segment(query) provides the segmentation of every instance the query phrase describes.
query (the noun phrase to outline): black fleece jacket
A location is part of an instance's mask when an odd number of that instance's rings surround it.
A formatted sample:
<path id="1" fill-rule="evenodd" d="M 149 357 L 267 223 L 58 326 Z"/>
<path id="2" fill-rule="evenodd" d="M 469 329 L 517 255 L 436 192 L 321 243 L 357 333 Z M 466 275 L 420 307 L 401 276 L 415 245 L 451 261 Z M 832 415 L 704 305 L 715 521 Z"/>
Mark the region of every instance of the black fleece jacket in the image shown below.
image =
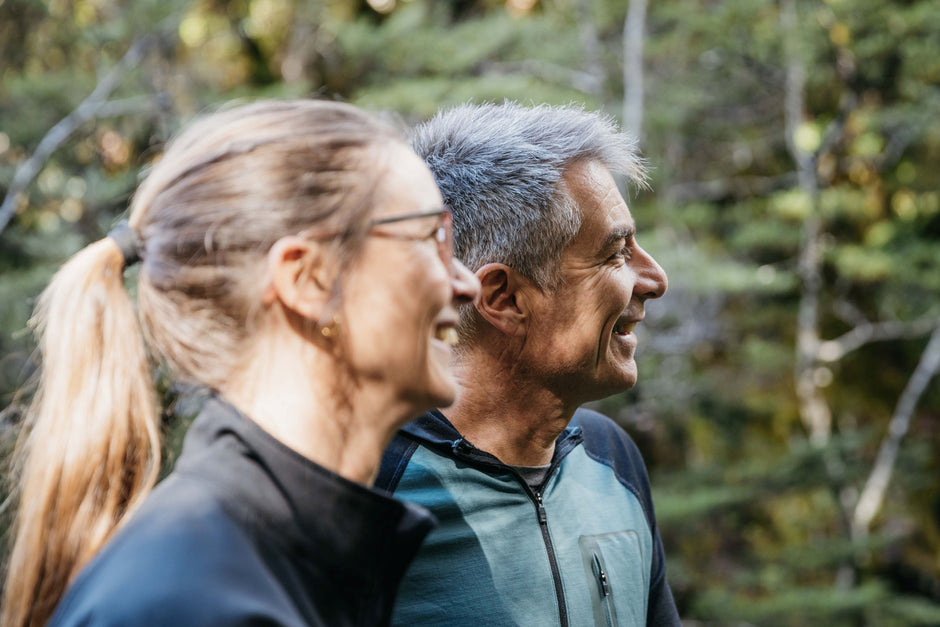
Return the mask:
<path id="1" fill-rule="evenodd" d="M 142 507 L 75 580 L 58 607 L 49 625 L 168 625 L 179 626 L 242 625 L 281 625 L 370 626 L 387 624 L 400 579 L 433 522 L 433 517 L 417 506 L 408 505 L 338 476 L 289 449 L 218 397 L 212 397 L 190 429 L 175 471 L 153 491 Z"/>

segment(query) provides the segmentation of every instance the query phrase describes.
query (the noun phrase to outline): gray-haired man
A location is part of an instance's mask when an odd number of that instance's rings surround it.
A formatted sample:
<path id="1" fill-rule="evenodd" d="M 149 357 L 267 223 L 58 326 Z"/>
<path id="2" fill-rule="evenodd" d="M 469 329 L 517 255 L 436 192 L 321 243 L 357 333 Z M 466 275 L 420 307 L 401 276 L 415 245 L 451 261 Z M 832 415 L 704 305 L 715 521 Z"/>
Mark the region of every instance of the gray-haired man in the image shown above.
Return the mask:
<path id="1" fill-rule="evenodd" d="M 413 145 L 428 163 L 453 213 L 457 256 L 475 272 L 483 285 L 478 303 L 463 309 L 455 368 L 461 388 L 456 403 L 442 412 L 430 412 L 405 428 L 392 443 L 384 458 L 377 485 L 429 508 L 441 521 L 407 572 L 393 622 L 402 625 L 672 625 L 680 623 L 668 584 L 645 467 L 630 437 L 605 416 L 578 408 L 583 403 L 628 389 L 637 382 L 635 326 L 644 318 L 644 303 L 665 293 L 667 282 L 663 270 L 636 242 L 634 221 L 610 173 L 622 173 L 641 183 L 643 172 L 632 143 L 606 117 L 571 107 L 523 107 L 509 103 L 501 105 L 464 106 L 442 113 L 416 129 Z"/>

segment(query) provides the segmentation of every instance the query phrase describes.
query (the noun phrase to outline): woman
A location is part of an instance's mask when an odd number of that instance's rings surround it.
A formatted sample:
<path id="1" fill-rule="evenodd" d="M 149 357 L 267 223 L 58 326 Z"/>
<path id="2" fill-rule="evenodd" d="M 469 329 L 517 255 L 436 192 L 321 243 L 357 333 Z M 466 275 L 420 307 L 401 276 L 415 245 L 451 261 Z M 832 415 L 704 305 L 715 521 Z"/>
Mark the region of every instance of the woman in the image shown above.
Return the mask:
<path id="1" fill-rule="evenodd" d="M 396 428 L 424 409 L 452 403 L 456 386 L 447 367 L 457 319 L 454 307 L 476 297 L 477 279 L 452 258 L 450 220 L 430 173 L 392 129 L 348 105 L 309 101 L 258 103 L 212 115 L 178 137 L 138 190 L 126 225 L 79 252 L 56 275 L 40 299 L 36 316 L 43 359 L 40 387 L 28 414 L 15 542 L 4 589 L 3 625 L 80 624 L 276 624 L 371 625 L 386 623 L 399 578 L 429 527 L 429 514 L 370 490 L 383 449 Z M 148 350 L 183 378 L 214 391 L 190 430 L 174 472 L 151 493 L 159 468 L 159 421 L 148 361 Z M 136 315 L 121 280 L 124 266 L 140 259 Z"/>

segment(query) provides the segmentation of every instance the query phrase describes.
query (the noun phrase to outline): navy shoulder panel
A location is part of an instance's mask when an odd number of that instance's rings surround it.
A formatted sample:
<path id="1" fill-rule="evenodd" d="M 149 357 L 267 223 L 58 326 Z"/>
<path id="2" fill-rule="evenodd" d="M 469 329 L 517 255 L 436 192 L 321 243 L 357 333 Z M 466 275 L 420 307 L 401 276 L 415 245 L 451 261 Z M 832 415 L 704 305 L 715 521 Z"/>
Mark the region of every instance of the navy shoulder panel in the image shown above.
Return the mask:
<path id="1" fill-rule="evenodd" d="M 414 452 L 420 443 L 438 452 L 449 453 L 455 444 L 462 439 L 461 435 L 440 411 L 434 410 L 420 416 L 400 429 L 384 452 L 375 484 L 376 488 L 385 490 L 390 493 L 394 493 L 403 474 Z"/>
<path id="2" fill-rule="evenodd" d="M 571 424 L 582 427 L 583 443 L 587 455 L 594 460 L 611 468 L 622 485 L 634 493 L 644 508 L 644 512 L 650 525 L 654 525 L 654 515 L 648 475 L 641 453 L 629 434 L 607 416 L 592 410 L 581 408 L 576 411 Z"/>
<path id="3" fill-rule="evenodd" d="M 390 493 L 394 493 L 411 457 L 418 446 L 418 442 L 399 432 L 392 440 L 383 455 L 374 487 L 385 490 Z"/>
<path id="4" fill-rule="evenodd" d="M 433 410 L 424 414 L 402 427 L 399 434 L 405 434 L 434 448 L 443 448 L 448 449 L 452 447 L 454 443 L 463 438 L 458 431 L 440 411 Z"/>

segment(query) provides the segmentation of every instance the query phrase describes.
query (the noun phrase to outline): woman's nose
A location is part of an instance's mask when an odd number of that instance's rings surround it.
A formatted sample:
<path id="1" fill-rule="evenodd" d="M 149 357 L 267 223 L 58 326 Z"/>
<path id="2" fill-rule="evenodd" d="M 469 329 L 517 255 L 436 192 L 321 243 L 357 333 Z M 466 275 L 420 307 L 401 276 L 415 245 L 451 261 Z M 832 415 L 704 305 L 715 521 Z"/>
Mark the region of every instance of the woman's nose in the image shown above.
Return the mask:
<path id="1" fill-rule="evenodd" d="M 459 305 L 468 304 L 474 302 L 479 294 L 481 285 L 478 278 L 461 262 L 457 259 L 453 257 L 451 273 L 452 295 L 453 305 Z"/>

